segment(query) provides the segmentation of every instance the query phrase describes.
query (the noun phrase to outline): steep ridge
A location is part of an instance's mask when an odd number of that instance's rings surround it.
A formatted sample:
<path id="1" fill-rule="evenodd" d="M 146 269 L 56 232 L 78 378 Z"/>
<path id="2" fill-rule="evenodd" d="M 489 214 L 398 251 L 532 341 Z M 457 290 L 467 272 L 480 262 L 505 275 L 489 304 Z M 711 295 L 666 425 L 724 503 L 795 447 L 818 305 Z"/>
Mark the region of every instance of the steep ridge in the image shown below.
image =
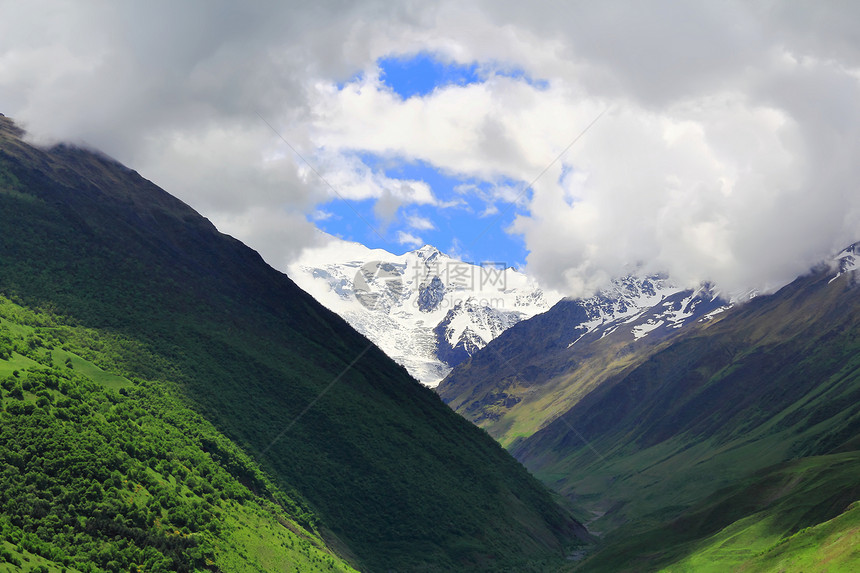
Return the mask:
<path id="1" fill-rule="evenodd" d="M 667 279 L 657 276 L 641 278 L 630 276 L 618 280 L 595 296 L 586 299 L 562 300 L 547 312 L 516 325 L 490 344 L 486 351 L 478 353 L 455 369 L 436 389 L 444 401 L 461 414 L 483 427 L 503 444 L 508 445 L 519 437 L 530 435 L 569 408 L 599 383 L 643 360 L 662 341 L 677 335 L 688 325 L 717 315 L 729 305 L 705 286 L 695 291 L 676 288 Z"/>
<path id="2" fill-rule="evenodd" d="M 327 236 L 327 245 L 306 250 L 287 270 L 297 283 L 323 305 L 339 314 L 424 384 L 433 387 L 454 367 L 517 322 L 545 311 L 561 297 L 558 293 L 541 289 L 535 281 L 512 268 L 468 263 L 451 257 L 428 245 L 400 255 Z"/>
<path id="3" fill-rule="evenodd" d="M 556 559 L 581 530 L 530 475 L 490 438 L 447 409 L 431 391 L 419 385 L 371 343 L 238 241 L 220 233 L 199 214 L 134 172 L 97 153 L 64 145 L 41 151 L 22 142 L 20 132 L 6 117 L 0 120 L 0 292 L 25 306 L 54 309 L 78 325 L 132 341 L 146 348 L 152 360 L 128 357 L 116 367 L 143 379 L 166 381 L 180 399 L 237 444 L 267 472 L 278 490 L 299 492 L 318 515 L 321 533 L 362 570 L 464 570 Z"/>

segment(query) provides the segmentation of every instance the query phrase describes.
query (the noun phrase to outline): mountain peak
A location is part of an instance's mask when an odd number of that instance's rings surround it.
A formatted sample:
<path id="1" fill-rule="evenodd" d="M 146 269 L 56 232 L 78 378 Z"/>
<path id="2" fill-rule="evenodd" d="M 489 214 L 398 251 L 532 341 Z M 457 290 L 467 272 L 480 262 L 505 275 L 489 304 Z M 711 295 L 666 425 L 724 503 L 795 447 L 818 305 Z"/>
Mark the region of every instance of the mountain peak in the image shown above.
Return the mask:
<path id="1" fill-rule="evenodd" d="M 559 293 L 542 291 L 532 279 L 516 271 L 488 269 L 452 258 L 430 244 L 400 255 L 359 247 L 349 250 L 337 248 L 338 242 L 334 242 L 335 247 L 310 250 L 289 266 L 289 274 L 299 285 L 327 307 L 340 315 L 402 365 L 418 380 L 428 386 L 435 386 L 450 370 L 453 360 L 447 354 L 443 360 L 439 353 L 440 348 L 466 348 L 458 357 L 470 355 L 473 348 L 482 347 L 505 329 L 522 319 L 546 311 L 562 297 Z M 385 276 L 387 283 L 377 282 L 356 286 L 357 273 L 369 268 L 372 272 L 386 264 L 392 264 L 393 274 Z M 390 303 L 383 307 L 363 305 L 356 294 L 363 296 L 366 287 L 370 296 L 384 295 Z M 470 326 L 469 344 L 464 346 L 462 339 L 466 328 Z M 473 305 L 486 305 L 482 312 L 469 312 Z M 450 328 L 437 329 L 447 318 Z M 474 301 L 465 307 L 461 302 Z"/>
<path id="2" fill-rule="evenodd" d="M 837 266 L 837 273 L 831 280 L 831 282 L 842 275 L 860 268 L 860 242 L 855 242 L 844 249 L 835 257 L 833 261 Z"/>
<path id="3" fill-rule="evenodd" d="M 412 252 L 422 258 L 427 259 L 444 254 L 439 250 L 439 249 L 429 244 L 426 244 L 421 247 L 413 251 Z"/>

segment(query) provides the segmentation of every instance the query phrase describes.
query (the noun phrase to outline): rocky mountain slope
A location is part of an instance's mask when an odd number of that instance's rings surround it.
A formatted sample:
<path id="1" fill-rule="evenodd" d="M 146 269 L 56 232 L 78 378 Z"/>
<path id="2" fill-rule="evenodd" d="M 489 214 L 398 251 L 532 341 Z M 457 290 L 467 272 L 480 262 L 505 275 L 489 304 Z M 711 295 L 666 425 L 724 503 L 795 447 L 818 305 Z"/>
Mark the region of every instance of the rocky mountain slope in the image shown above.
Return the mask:
<path id="1" fill-rule="evenodd" d="M 430 245 L 399 255 L 330 237 L 326 246 L 307 250 L 287 270 L 294 281 L 322 304 L 340 315 L 425 385 L 435 386 L 451 369 L 517 322 L 545 311 L 562 297 L 557 293 L 543 290 L 530 278 L 511 268 L 466 263 L 447 256 Z"/>
<path id="2" fill-rule="evenodd" d="M 531 434 L 571 406 L 607 374 L 634 361 L 643 359 L 658 342 L 679 334 L 687 325 L 709 320 L 731 306 L 705 286 L 696 290 L 681 290 L 662 276 L 641 277 L 629 276 L 616 281 L 590 298 L 561 300 L 549 311 L 519 324 L 501 336 L 487 348 L 459 366 L 438 386 L 437 392 L 451 407 L 483 427 L 504 444 L 508 444 L 519 436 Z"/>

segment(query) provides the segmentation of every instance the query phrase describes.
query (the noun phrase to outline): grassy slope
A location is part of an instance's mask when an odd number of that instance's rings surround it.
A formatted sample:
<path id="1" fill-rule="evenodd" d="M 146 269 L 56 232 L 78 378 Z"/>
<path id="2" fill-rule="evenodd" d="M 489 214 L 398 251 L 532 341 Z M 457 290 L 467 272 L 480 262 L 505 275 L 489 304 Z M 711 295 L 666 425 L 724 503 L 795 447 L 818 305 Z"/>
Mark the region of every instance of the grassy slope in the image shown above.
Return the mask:
<path id="1" fill-rule="evenodd" d="M 847 453 L 804 458 L 762 470 L 710 496 L 667 524 L 643 531 L 621 528 L 608 540 L 612 550 L 602 552 L 579 566 L 576 570 L 601 572 L 644 571 L 700 572 L 747 571 L 854 571 L 860 558 L 857 542 L 860 537 L 860 504 L 854 502 L 860 497 L 860 452 Z"/>
<path id="2" fill-rule="evenodd" d="M 173 399 L 165 398 L 163 384 L 136 380 L 103 369 L 81 355 L 88 355 L 106 365 L 117 362 L 122 349 L 147 356 L 130 341 L 103 338 L 97 331 L 68 326 L 53 316 L 31 312 L 0 297 L 0 338 L 3 350 L 0 367 L 3 392 L 0 401 L 0 459 L 3 463 L 2 541 L 6 550 L 0 554 L 0 571 L 29 571 L 43 565 L 48 571 L 133 570 L 161 571 L 203 568 L 221 571 L 354 571 L 326 547 L 319 534 L 296 520 L 311 522 L 304 509 L 290 515 L 283 507 L 301 508 L 280 493 L 280 507 L 249 478 L 260 471 L 213 428 Z M 92 478 L 106 484 L 115 478 L 117 487 L 89 501 L 77 491 L 90 486 Z M 172 553 L 169 548 L 191 538 L 199 539 L 200 560 Z M 176 522 L 176 508 L 201 514 L 200 523 Z M 110 465 L 111 477 L 107 479 L 98 472 L 107 459 Z M 79 474 L 81 465 L 95 472 L 89 479 Z M 207 453 L 206 449 L 229 454 L 225 459 Z M 22 487 L 21 476 L 40 487 Z M 272 490 L 264 478 L 255 480 L 264 488 Z M 152 544 L 163 548 L 155 553 L 145 547 Z M 42 382 L 48 374 L 58 385 Z M 261 493 L 255 496 L 241 481 Z M 14 387 L 24 390 L 17 397 Z"/>
<path id="3" fill-rule="evenodd" d="M 848 573 L 856 571 L 860 556 L 860 506 L 856 501 L 849 510 L 831 520 L 803 530 L 779 541 L 763 553 L 742 563 L 738 569 L 752 573 L 813 572 Z"/>
<path id="4" fill-rule="evenodd" d="M 120 368 L 142 378 L 175 380 L 175 391 L 193 408 L 260 462 L 284 492 L 300 491 L 322 520 L 323 531 L 352 551 L 361 566 L 372 570 L 502 567 L 559 555 L 578 528 L 531 476 L 491 439 L 448 410 L 432 392 L 420 386 L 379 351 L 239 242 L 218 233 L 206 220 L 135 173 L 93 153 L 62 147 L 45 153 L 20 142 L 7 120 L 2 120 L 0 144 L 0 290 L 28 305 L 55 308 L 79 323 L 135 341 L 157 359 L 151 361 L 125 355 Z"/>
<path id="5" fill-rule="evenodd" d="M 631 352 L 629 342 L 618 343 L 609 338 L 595 343 L 595 353 L 587 359 L 575 362 L 570 370 L 542 382 L 539 392 L 529 386 L 524 387 L 514 384 L 506 391 L 510 394 L 519 395 L 521 400 L 515 407 L 505 412 L 503 418 L 479 424 L 505 446 L 509 447 L 518 441 L 529 437 L 569 410 L 591 391 L 608 379 L 619 376 L 645 361 L 658 347 L 649 348 L 643 347 L 641 352 Z"/>

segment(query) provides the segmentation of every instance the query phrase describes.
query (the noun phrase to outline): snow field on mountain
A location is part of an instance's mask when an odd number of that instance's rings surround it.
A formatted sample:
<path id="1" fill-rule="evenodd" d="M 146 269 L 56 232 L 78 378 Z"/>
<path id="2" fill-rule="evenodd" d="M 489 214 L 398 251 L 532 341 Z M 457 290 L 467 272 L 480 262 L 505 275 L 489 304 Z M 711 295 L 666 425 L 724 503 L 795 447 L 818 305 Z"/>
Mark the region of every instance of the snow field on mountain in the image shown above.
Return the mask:
<path id="1" fill-rule="evenodd" d="M 287 268 L 289 276 L 323 305 L 338 314 L 404 367 L 420 382 L 434 387 L 447 375 L 456 360 L 466 357 L 518 322 L 545 311 L 563 297 L 558 293 L 545 291 L 532 279 L 515 269 L 463 262 L 448 256 L 430 245 L 399 255 L 333 238 L 323 246 L 307 250 Z"/>

